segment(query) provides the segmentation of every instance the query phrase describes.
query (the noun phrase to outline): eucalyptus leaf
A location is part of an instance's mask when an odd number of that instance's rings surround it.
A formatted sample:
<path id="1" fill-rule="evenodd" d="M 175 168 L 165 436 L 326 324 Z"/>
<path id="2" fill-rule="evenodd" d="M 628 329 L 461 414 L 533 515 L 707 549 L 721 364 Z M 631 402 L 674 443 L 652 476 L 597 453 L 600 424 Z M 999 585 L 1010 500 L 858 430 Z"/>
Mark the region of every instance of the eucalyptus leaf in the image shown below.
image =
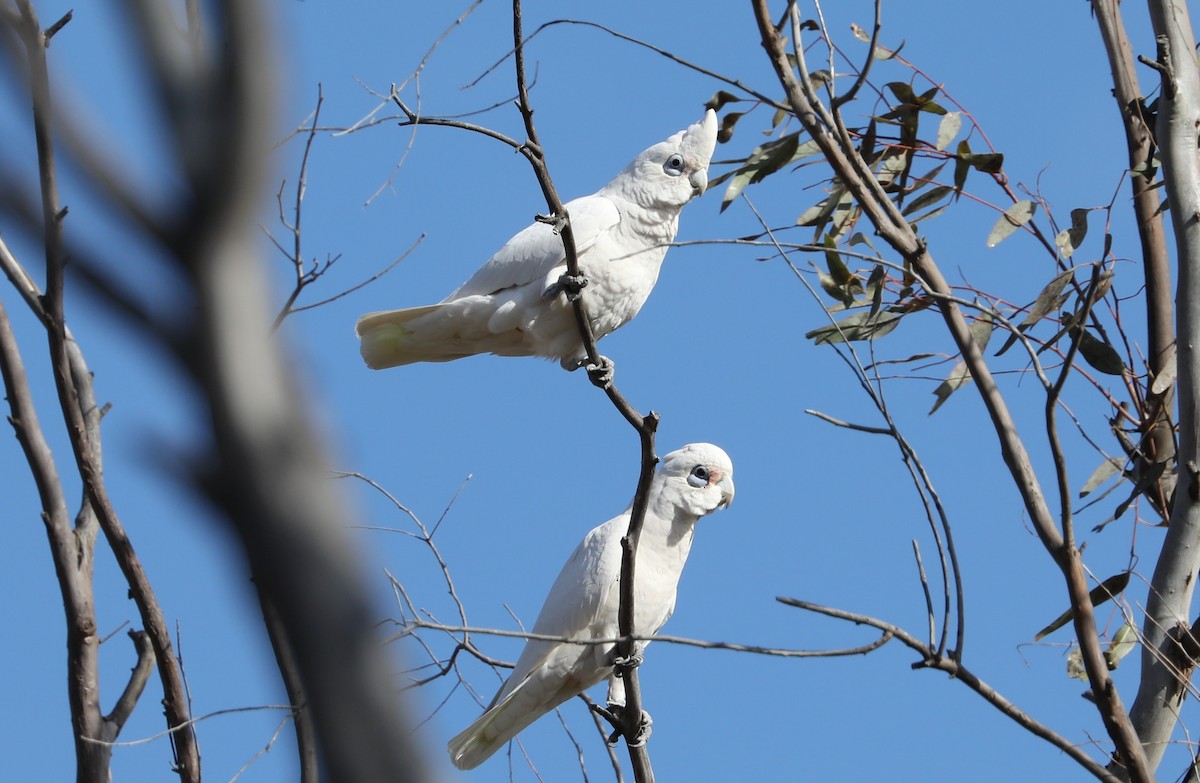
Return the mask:
<path id="1" fill-rule="evenodd" d="M 1096 468 L 1080 490 L 1079 497 L 1085 497 L 1114 476 L 1121 474 L 1125 461 L 1121 458 L 1110 457 L 1105 460 Z"/>
<path id="2" fill-rule="evenodd" d="M 1089 592 L 1089 598 L 1093 607 L 1098 607 L 1110 599 L 1120 594 L 1128 584 L 1131 572 L 1125 571 L 1105 579 L 1102 583 Z M 1074 615 L 1073 607 L 1069 609 L 1035 635 L 1034 640 L 1037 641 L 1065 625 L 1073 619 Z"/>
<path id="3" fill-rule="evenodd" d="M 940 122 L 937 134 L 936 147 L 939 150 L 945 150 L 958 134 L 962 125 L 962 117 L 961 112 L 956 111 L 945 114 Z"/>
<path id="4" fill-rule="evenodd" d="M 906 216 L 910 215 L 924 208 L 935 204 L 953 193 L 954 188 L 947 186 L 938 186 L 927 191 L 911 201 L 902 209 L 902 214 Z"/>
<path id="5" fill-rule="evenodd" d="M 1108 668 L 1114 671 L 1118 666 L 1120 661 L 1136 648 L 1138 643 L 1137 631 L 1130 623 L 1126 622 L 1116 632 L 1104 652 L 1104 657 Z"/>
<path id="6" fill-rule="evenodd" d="M 1123 375 L 1126 369 L 1118 352 L 1109 344 L 1095 337 L 1085 329 L 1080 334 L 1079 352 L 1090 366 L 1100 372 L 1112 375 Z"/>
<path id="7" fill-rule="evenodd" d="M 813 340 L 815 344 L 831 344 L 849 341 L 858 341 L 871 340 L 888 334 L 898 326 L 901 316 L 893 313 L 883 312 L 872 315 L 869 311 L 864 310 L 855 313 L 834 324 L 823 326 L 806 333 L 805 338 Z"/>
<path id="8" fill-rule="evenodd" d="M 960 359 L 943 382 L 934 390 L 935 402 L 928 414 L 932 415 L 956 391 L 972 379 L 965 361 Z M 972 342 L 978 347 L 981 352 L 985 349 L 993 331 L 993 320 L 990 314 L 985 311 L 970 325 L 969 330 Z"/>
<path id="9" fill-rule="evenodd" d="M 1070 258 L 1074 251 L 1082 244 L 1087 232 L 1087 217 L 1090 210 L 1079 208 L 1071 210 L 1072 226 L 1056 235 L 1055 241 L 1060 253 L 1064 259 Z"/>
<path id="10" fill-rule="evenodd" d="M 1067 659 L 1067 673 L 1069 677 L 1080 680 L 1086 684 L 1089 680 L 1083 663 L 1081 651 L 1078 646 L 1073 645 Z"/>
<path id="11" fill-rule="evenodd" d="M 1027 314 L 1017 326 L 1019 332 L 1024 332 L 1050 313 L 1058 309 L 1063 303 L 1062 291 L 1073 277 L 1073 270 L 1067 270 L 1055 276 L 1041 291 Z M 1011 334 L 1002 347 L 995 355 L 1000 356 L 1008 350 L 1017 339 L 1017 334 Z"/>
<path id="12" fill-rule="evenodd" d="M 1030 220 L 1036 212 L 1036 203 L 1031 200 L 1021 200 L 1009 207 L 994 225 L 987 239 L 987 247 L 994 247 Z"/>

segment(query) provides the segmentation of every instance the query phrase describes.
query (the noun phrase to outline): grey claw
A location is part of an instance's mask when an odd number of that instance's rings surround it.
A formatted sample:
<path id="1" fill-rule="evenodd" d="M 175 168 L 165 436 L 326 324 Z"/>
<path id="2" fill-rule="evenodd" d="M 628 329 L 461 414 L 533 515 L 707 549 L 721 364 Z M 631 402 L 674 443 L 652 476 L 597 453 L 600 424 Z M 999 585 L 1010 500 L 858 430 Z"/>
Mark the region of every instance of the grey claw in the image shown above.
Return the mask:
<path id="1" fill-rule="evenodd" d="M 581 272 L 577 277 L 566 273 L 562 274 L 557 282 L 546 288 L 542 295 L 543 300 L 550 300 L 563 293 L 569 302 L 574 302 L 580 297 L 580 293 L 589 283 L 588 277 Z"/>
<path id="2" fill-rule="evenodd" d="M 616 670 L 617 676 L 621 676 L 624 671 L 629 669 L 636 668 L 644 663 L 644 657 L 641 649 L 637 648 L 629 657 L 624 657 L 618 656 L 614 658 L 613 665 Z"/>
<path id="3" fill-rule="evenodd" d="M 599 364 L 590 364 L 586 365 L 588 376 L 593 384 L 603 389 L 607 390 L 612 385 L 615 372 L 615 362 L 604 356 L 599 356 L 600 361 Z"/>
<path id="4" fill-rule="evenodd" d="M 653 721 L 648 711 L 642 710 L 636 734 L 634 740 L 628 743 L 629 747 L 635 748 L 644 746 L 651 735 Z M 615 704 L 608 704 L 608 711 L 611 716 L 610 721 L 624 722 L 625 705 Z M 619 728 L 608 739 L 608 744 L 614 744 L 621 735 Z"/>

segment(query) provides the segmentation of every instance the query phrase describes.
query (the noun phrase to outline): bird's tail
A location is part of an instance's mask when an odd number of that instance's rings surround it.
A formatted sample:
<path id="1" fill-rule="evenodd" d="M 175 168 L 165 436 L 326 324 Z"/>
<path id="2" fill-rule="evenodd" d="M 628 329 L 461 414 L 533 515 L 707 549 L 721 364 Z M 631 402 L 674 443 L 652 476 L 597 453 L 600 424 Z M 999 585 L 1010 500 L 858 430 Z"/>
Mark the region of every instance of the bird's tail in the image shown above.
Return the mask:
<path id="1" fill-rule="evenodd" d="M 498 703 L 493 705 L 468 727 L 448 742 L 448 748 L 452 762 L 458 769 L 465 770 L 473 769 L 481 764 L 518 734 L 562 700 L 549 705 L 542 703 L 530 704 L 528 698 L 523 698 L 522 687 L 518 686 Z M 520 685 L 529 684 L 528 679 Z M 543 701 L 535 698 L 535 702 Z"/>
<path id="2" fill-rule="evenodd" d="M 461 357 L 461 353 L 447 355 L 429 350 L 434 347 L 429 340 L 423 339 L 419 325 L 412 322 L 439 311 L 444 305 L 436 304 L 427 306 L 369 313 L 360 317 L 356 324 L 356 333 L 361 339 L 360 351 L 365 362 L 371 369 L 382 369 L 422 361 L 446 361 Z"/>

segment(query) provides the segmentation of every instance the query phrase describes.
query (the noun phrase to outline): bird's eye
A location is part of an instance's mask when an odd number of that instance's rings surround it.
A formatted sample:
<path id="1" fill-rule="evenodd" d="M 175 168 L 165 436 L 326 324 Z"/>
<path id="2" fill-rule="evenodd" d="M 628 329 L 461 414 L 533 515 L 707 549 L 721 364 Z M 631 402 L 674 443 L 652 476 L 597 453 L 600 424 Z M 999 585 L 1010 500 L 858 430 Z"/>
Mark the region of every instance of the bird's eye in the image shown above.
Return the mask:
<path id="1" fill-rule="evenodd" d="M 670 156 L 664 164 L 664 172 L 671 176 L 679 176 L 683 173 L 684 167 L 684 161 L 681 155 L 677 153 Z"/>
<path id="2" fill-rule="evenodd" d="M 707 485 L 710 477 L 710 472 L 708 468 L 702 465 L 697 465 L 691 471 L 688 476 L 688 484 L 694 487 L 703 487 Z"/>

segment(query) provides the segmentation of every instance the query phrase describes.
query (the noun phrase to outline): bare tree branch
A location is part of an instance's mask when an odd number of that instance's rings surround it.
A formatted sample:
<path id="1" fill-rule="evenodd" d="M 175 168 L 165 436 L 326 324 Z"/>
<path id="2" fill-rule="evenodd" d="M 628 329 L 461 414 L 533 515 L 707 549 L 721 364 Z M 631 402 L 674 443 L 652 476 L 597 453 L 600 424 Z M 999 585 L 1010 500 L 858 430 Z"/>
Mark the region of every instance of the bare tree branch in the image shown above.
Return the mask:
<path id="1" fill-rule="evenodd" d="M 935 651 L 901 628 L 873 617 L 787 597 L 779 597 L 775 600 L 784 604 L 839 619 L 874 628 L 892 636 L 922 656 L 922 660 L 913 664 L 913 668 L 926 668 L 942 671 L 961 681 L 992 705 L 1023 728 L 1049 742 L 1078 763 L 1099 780 L 1109 783 L 1120 783 L 1121 779 L 1098 763 L 1069 740 L 1030 716 L 984 681 L 980 679 L 959 660 L 937 655 Z"/>
<path id="2" fill-rule="evenodd" d="M 35 11 L 28 0 L 16 0 L 22 20 L 16 30 L 25 47 L 29 70 L 29 88 L 33 101 L 33 126 L 37 145 L 47 279 L 43 304 L 46 314 L 53 373 L 76 464 L 85 489 L 88 505 L 86 513 L 95 515 L 128 585 L 152 644 L 164 692 L 163 701 L 169 727 L 183 726 L 188 717 L 181 675 L 171 647 L 169 631 L 151 585 L 109 499 L 102 477 L 99 437 L 99 416 L 91 384 L 91 376 L 74 341 L 68 344 L 63 307 L 65 252 L 62 221 L 67 213 L 59 206 L 54 148 L 51 129 L 52 103 L 45 47 L 49 37 L 42 33 Z M 176 766 L 183 782 L 199 783 L 199 755 L 193 732 L 183 729 L 176 738 Z"/>

